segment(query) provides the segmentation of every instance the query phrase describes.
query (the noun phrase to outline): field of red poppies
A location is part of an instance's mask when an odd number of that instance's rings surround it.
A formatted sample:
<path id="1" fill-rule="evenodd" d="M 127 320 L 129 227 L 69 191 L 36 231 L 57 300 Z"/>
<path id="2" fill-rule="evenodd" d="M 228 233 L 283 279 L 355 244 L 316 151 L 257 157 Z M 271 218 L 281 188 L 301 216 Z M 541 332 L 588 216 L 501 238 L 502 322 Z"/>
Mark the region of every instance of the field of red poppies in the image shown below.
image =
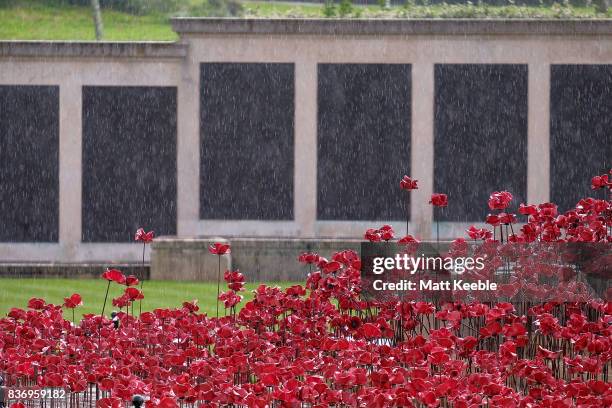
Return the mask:
<path id="1" fill-rule="evenodd" d="M 200 315 L 197 302 L 186 302 L 179 308 L 139 312 L 139 302 L 147 293 L 139 279 L 111 269 L 103 273 L 100 288 L 107 291 L 111 285 L 125 285 L 125 294 L 101 305 L 101 315 L 88 315 L 73 324 L 71 311 L 83 301 L 77 293 L 67 297 L 63 306 L 49 304 L 33 297 L 25 309 L 14 308 L 0 322 L 0 373 L 7 387 L 61 387 L 69 390 L 65 399 L 54 407 L 130 407 L 135 394 L 143 397 L 147 408 L 202 407 L 224 406 L 239 407 L 524 407 L 612 407 L 612 304 L 609 292 L 597 295 L 581 277 L 606 279 L 610 276 L 612 233 L 612 200 L 584 198 L 570 211 L 559 213 L 555 204 L 519 204 L 517 214 L 511 213 L 512 195 L 505 191 L 491 193 L 486 229 L 473 227 L 450 245 L 449 256 L 482 255 L 487 261 L 478 278 L 502 276 L 501 295 L 491 300 L 475 292 L 457 293 L 452 301 L 417 299 L 366 299 L 362 294 L 361 259 L 354 251 L 339 251 L 328 258 L 309 252 L 298 256 L 308 274 L 304 284 L 282 290 L 261 284 L 252 300 L 243 305 L 241 295 L 249 271 L 219 271 L 219 316 Z M 396 241 L 392 226 L 385 226 L 365 232 L 368 241 Z M 612 194 L 612 182 L 608 174 L 592 178 L 593 195 Z M 559 244 L 589 243 L 588 254 L 562 251 Z M 396 240 L 409 251 L 418 251 L 419 239 L 409 235 Z M 210 248 L 211 256 L 225 256 L 231 248 L 218 243 Z M 444 194 L 434 194 L 431 203 L 436 206 L 452 205 Z M 405 176 L 400 186 L 407 191 L 418 188 L 417 181 Z M 8 402 L 11 408 L 42 406 L 29 400 Z M 153 234 L 139 231 L 135 237 L 145 245 L 153 239 Z M 110 303 L 120 312 L 109 318 Z"/>

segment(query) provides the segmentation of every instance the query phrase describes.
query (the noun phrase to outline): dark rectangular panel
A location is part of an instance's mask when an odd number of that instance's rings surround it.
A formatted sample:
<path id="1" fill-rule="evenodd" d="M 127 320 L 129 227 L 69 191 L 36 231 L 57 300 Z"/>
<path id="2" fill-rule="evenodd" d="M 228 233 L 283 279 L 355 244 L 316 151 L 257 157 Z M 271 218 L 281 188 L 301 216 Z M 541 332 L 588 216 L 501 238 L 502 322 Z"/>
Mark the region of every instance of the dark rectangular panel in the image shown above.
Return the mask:
<path id="1" fill-rule="evenodd" d="M 155 230 L 157 235 L 176 234 L 176 172 L 177 92 L 175 87 L 103 87 L 85 86 L 83 90 L 83 192 L 82 216 L 83 242 L 125 242 L 133 240 L 134 233 L 138 227 Z"/>
<path id="2" fill-rule="evenodd" d="M 406 207 L 407 201 L 405 192 L 399 189 L 399 182 L 404 174 L 409 174 L 410 164 L 411 104 L 411 66 L 399 64 L 319 64 L 318 69 L 318 220 L 403 220 L 407 218 Z"/>
<path id="3" fill-rule="evenodd" d="M 3 85 L 0 89 L 0 242 L 57 242 L 59 233 L 59 86 L 37 86 Z"/>
<path id="4" fill-rule="evenodd" d="M 492 64 L 435 64 L 435 70 L 434 145 L 434 191 L 448 194 L 449 204 L 445 210 L 435 210 L 435 219 L 445 221 L 483 221 L 489 210 L 487 203 L 490 193 L 502 190 L 511 192 L 514 197 L 509 211 L 514 211 L 520 203 L 526 201 L 527 177 L 527 153 L 528 71 L 526 65 Z"/>
<path id="5" fill-rule="evenodd" d="M 205 219 L 270 220 L 293 220 L 294 129 L 294 64 L 234 63 L 202 63 L 201 68 L 200 130 L 201 128 L 200 218 Z"/>
<path id="6" fill-rule="evenodd" d="M 550 147 L 551 160 L 551 200 L 558 205 L 560 211 L 570 210 L 582 198 L 590 196 L 601 199 L 605 197 L 605 191 L 594 192 L 590 187 L 591 178 L 608 172 L 612 166 L 612 65 L 552 65 L 551 71 L 550 131 L 551 135 Z"/>

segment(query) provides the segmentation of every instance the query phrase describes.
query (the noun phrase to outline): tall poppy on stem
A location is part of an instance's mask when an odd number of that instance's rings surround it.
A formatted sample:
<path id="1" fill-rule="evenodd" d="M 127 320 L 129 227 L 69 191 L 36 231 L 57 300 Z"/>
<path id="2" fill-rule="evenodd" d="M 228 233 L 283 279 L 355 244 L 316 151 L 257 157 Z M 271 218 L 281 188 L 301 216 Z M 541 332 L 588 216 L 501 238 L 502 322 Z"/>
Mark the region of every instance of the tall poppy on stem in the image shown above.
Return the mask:
<path id="1" fill-rule="evenodd" d="M 64 307 L 65 307 L 72 310 L 72 318 L 73 326 L 75 323 L 75 308 L 82 305 L 82 296 L 76 293 L 67 298 L 64 298 Z"/>
<path id="2" fill-rule="evenodd" d="M 218 270 L 217 289 L 216 312 L 216 317 L 219 318 L 219 298 L 220 292 L 221 270 L 221 256 L 230 253 L 231 249 L 229 244 L 224 244 L 219 242 L 215 242 L 215 243 L 209 246 L 209 251 L 210 253 L 218 256 Z"/>
<path id="3" fill-rule="evenodd" d="M 491 210 L 495 210 L 502 211 L 506 209 L 509 205 L 513 197 L 511 193 L 506 191 L 499 191 L 491 193 L 488 201 L 488 205 Z M 493 225 L 493 234 L 495 240 L 495 232 L 496 226 L 499 226 L 500 232 L 500 239 L 503 243 L 503 229 L 501 224 L 507 225 L 509 223 L 505 221 L 511 221 L 511 216 L 510 218 L 504 213 L 500 213 L 496 215 L 494 214 L 488 214 L 486 221 L 487 223 Z"/>
<path id="4" fill-rule="evenodd" d="M 410 216 L 409 218 L 410 210 L 409 205 L 410 191 L 418 189 L 418 180 L 414 179 L 413 181 L 410 176 L 405 175 L 400 182 L 400 187 L 402 190 L 406 190 L 406 235 L 410 234 L 409 233 L 409 226 Z"/>
<path id="5" fill-rule="evenodd" d="M 152 242 L 155 234 L 153 230 L 146 232 L 143 228 L 139 228 L 135 235 L 135 241 L 143 243 L 142 260 L 142 266 L 144 272 L 145 260 L 145 255 L 146 245 Z M 142 292 L 144 281 L 144 275 L 140 280 L 140 289 Z M 140 300 L 139 305 L 139 314 L 143 313 L 142 312 L 142 300 Z"/>
<path id="6" fill-rule="evenodd" d="M 312 265 L 318 263 L 320 259 L 320 256 L 316 253 L 301 253 L 303 254 L 299 255 L 298 260 L 301 263 L 308 264 L 309 266 L 309 277 L 312 272 Z"/>
<path id="7" fill-rule="evenodd" d="M 144 300 L 144 296 L 142 292 L 135 288 L 131 287 L 128 286 L 125 290 L 124 294 L 126 295 L 130 302 L 132 306 L 132 316 L 134 316 L 134 304 L 136 300 L 142 301 L 143 298 Z M 128 306 L 128 315 L 129 313 L 129 304 Z"/>
<path id="8" fill-rule="evenodd" d="M 433 195 L 432 193 L 429 203 L 438 208 L 443 208 L 448 206 L 448 199 L 446 194 L 440 193 L 434 193 Z M 439 220 L 436 216 L 436 237 L 438 248 L 439 246 Z"/>
<path id="9" fill-rule="evenodd" d="M 101 277 L 108 281 L 105 297 L 101 314 L 101 316 L 104 316 L 105 307 L 108 297 L 109 290 L 111 282 L 115 282 L 122 285 L 126 283 L 126 278 L 122 272 L 116 269 L 107 269 L 102 275 Z"/>

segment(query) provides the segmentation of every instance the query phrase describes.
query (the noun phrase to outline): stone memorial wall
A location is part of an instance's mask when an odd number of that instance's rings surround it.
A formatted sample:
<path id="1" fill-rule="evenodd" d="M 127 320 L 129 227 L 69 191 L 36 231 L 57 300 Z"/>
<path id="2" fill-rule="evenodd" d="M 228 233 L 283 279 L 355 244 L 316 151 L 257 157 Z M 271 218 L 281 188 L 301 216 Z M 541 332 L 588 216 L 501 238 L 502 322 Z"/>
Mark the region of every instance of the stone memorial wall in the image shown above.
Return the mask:
<path id="1" fill-rule="evenodd" d="M 287 240 L 292 248 L 312 239 L 360 240 L 365 229 L 390 222 L 403 235 L 408 217 L 411 232 L 423 239 L 432 238 L 438 219 L 442 239 L 462 236 L 467 225 L 482 223 L 488 193 L 505 188 L 515 194 L 514 204 L 556 201 L 564 209 L 575 203 L 577 196 L 591 194 L 587 178 L 610 168 L 612 153 L 612 47 L 612 21 L 385 21 L 175 19 L 172 24 L 181 37 L 177 43 L 122 43 L 0 42 L 0 262 L 138 262 L 143 248 L 130 242 L 137 227 L 156 230 L 157 234 L 182 237 L 225 237 L 239 245 L 240 239 Z M 436 215 L 428 202 L 433 191 L 449 194 L 450 206 Z M 419 188 L 408 196 L 399 189 L 399 179 L 406 173 L 419 180 Z"/>

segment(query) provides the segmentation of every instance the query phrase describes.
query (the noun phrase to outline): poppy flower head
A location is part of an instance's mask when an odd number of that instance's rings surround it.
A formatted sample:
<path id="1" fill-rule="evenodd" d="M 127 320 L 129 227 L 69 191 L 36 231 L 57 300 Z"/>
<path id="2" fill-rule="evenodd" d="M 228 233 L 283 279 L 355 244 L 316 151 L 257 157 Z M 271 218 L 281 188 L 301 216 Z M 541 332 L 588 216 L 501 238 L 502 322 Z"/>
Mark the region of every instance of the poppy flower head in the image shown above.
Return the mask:
<path id="1" fill-rule="evenodd" d="M 144 299 L 144 295 L 141 291 L 137 289 L 132 287 L 128 287 L 127 289 L 126 287 L 125 293 L 131 302 L 132 301 Z"/>
<path id="2" fill-rule="evenodd" d="M 135 241 L 142 242 L 146 244 L 147 244 L 153 241 L 154 237 L 155 234 L 153 230 L 146 232 L 143 228 L 139 228 L 136 233 L 135 236 Z"/>
<path id="3" fill-rule="evenodd" d="M 209 252 L 212 254 L 220 256 L 222 255 L 229 254 L 231 251 L 230 245 L 218 242 L 215 242 L 215 243 L 209 246 Z"/>
<path id="4" fill-rule="evenodd" d="M 407 235 L 398 240 L 399 245 L 400 244 L 419 243 L 421 242 L 415 238 L 411 235 Z"/>
<path id="5" fill-rule="evenodd" d="M 184 302 L 182 306 L 191 312 L 196 312 L 200 309 L 198 305 L 197 306 L 198 300 L 195 299 L 190 302 Z"/>
<path id="6" fill-rule="evenodd" d="M 7 316 L 13 319 L 18 320 L 25 320 L 27 314 L 23 309 L 15 308 L 11 308 Z M 30 307 L 30 302 L 28 302 L 28 307 Z"/>
<path id="7" fill-rule="evenodd" d="M 224 280 L 228 283 L 228 288 L 236 292 L 244 290 L 245 280 L 244 275 L 237 270 L 235 271 L 231 271 L 227 270 L 224 274 Z"/>
<path id="8" fill-rule="evenodd" d="M 515 214 L 502 212 L 498 214 L 500 223 L 506 225 L 516 223 L 517 219 Z"/>
<path id="9" fill-rule="evenodd" d="M 382 334 L 382 332 L 378 326 L 372 323 L 368 323 L 361 325 L 359 328 L 359 334 L 363 337 L 367 339 L 379 338 Z"/>
<path id="10" fill-rule="evenodd" d="M 67 298 L 64 298 L 64 305 L 66 308 L 73 309 L 83 304 L 81 295 L 80 295 L 76 293 Z"/>
<path id="11" fill-rule="evenodd" d="M 42 310 L 46 306 L 46 302 L 43 299 L 39 298 L 31 298 L 28 302 L 28 308 L 36 310 Z"/>
<path id="12" fill-rule="evenodd" d="M 506 209 L 509 205 L 513 197 L 511 193 L 506 191 L 501 191 L 497 192 L 493 192 L 490 196 L 488 201 L 488 205 L 491 210 L 502 210 Z"/>
<path id="13" fill-rule="evenodd" d="M 536 215 L 538 211 L 537 206 L 533 205 L 528 205 L 521 203 L 519 206 L 519 213 L 523 215 Z"/>
<path id="14" fill-rule="evenodd" d="M 610 178 L 608 174 L 603 174 L 605 175 L 596 176 L 592 178 L 591 183 L 591 189 L 594 190 L 608 188 L 612 189 L 612 180 L 610 180 Z"/>
<path id="15" fill-rule="evenodd" d="M 499 215 L 495 214 L 488 214 L 485 221 L 488 224 L 495 227 L 500 225 L 501 223 Z"/>
<path id="16" fill-rule="evenodd" d="M 300 263 L 309 264 L 314 264 L 318 263 L 320 257 L 317 253 L 307 252 L 306 252 L 299 255 L 298 260 Z"/>
<path id="17" fill-rule="evenodd" d="M 220 294 L 218 299 L 224 303 L 225 308 L 230 308 L 235 306 L 242 300 L 242 296 L 238 295 L 231 289 L 226 292 L 224 292 Z"/>
<path id="18" fill-rule="evenodd" d="M 303 296 L 306 294 L 306 290 L 300 285 L 294 285 L 288 288 L 287 288 L 285 292 L 290 296 Z"/>
<path id="19" fill-rule="evenodd" d="M 543 203 L 538 205 L 538 209 L 539 209 L 538 215 L 542 218 L 548 219 L 556 217 L 558 213 L 557 210 L 557 205 L 552 203 Z"/>
<path id="20" fill-rule="evenodd" d="M 367 231 L 366 229 L 365 236 L 364 234 L 365 239 L 371 242 L 379 242 L 381 241 L 381 237 L 377 230 L 375 229 L 368 229 Z"/>
<path id="21" fill-rule="evenodd" d="M 139 283 L 139 279 L 134 275 L 130 275 L 126 277 L 125 281 L 125 285 L 129 287 L 132 286 L 137 286 Z"/>
<path id="22" fill-rule="evenodd" d="M 325 263 L 325 265 L 322 265 L 322 271 L 326 274 L 334 273 L 341 269 L 342 266 L 340 262 L 336 261 L 333 261 Z"/>
<path id="23" fill-rule="evenodd" d="M 364 235 L 365 239 L 371 242 L 375 242 L 388 241 L 394 238 L 395 233 L 391 225 L 384 225 L 378 229 L 368 229 Z"/>
<path id="24" fill-rule="evenodd" d="M 109 268 L 103 273 L 101 277 L 106 280 L 110 282 L 114 282 L 123 285 L 126 283 L 126 278 L 124 274 L 120 271 L 116 269 L 111 269 Z"/>
<path id="25" fill-rule="evenodd" d="M 436 207 L 447 207 L 448 205 L 448 198 L 446 194 L 440 193 L 434 193 L 433 195 L 432 193 L 429 203 Z"/>
<path id="26" fill-rule="evenodd" d="M 537 224 L 533 223 L 526 223 L 521 229 L 521 233 L 522 231 L 523 235 L 527 242 L 532 242 L 536 240 L 539 235 L 541 231 L 541 229 Z"/>
<path id="27" fill-rule="evenodd" d="M 112 300 L 112 305 L 119 308 L 123 308 L 129 305 L 130 303 L 130 299 L 128 295 L 124 293 L 124 294 Z"/>
<path id="28" fill-rule="evenodd" d="M 466 232 L 471 239 L 476 240 L 482 239 L 482 230 L 477 228 L 473 225 L 466 230 Z"/>
<path id="29" fill-rule="evenodd" d="M 411 190 L 418 189 L 418 180 L 414 179 L 412 179 L 409 176 L 405 175 L 400 182 L 400 187 L 401 189 L 410 191 Z"/>

